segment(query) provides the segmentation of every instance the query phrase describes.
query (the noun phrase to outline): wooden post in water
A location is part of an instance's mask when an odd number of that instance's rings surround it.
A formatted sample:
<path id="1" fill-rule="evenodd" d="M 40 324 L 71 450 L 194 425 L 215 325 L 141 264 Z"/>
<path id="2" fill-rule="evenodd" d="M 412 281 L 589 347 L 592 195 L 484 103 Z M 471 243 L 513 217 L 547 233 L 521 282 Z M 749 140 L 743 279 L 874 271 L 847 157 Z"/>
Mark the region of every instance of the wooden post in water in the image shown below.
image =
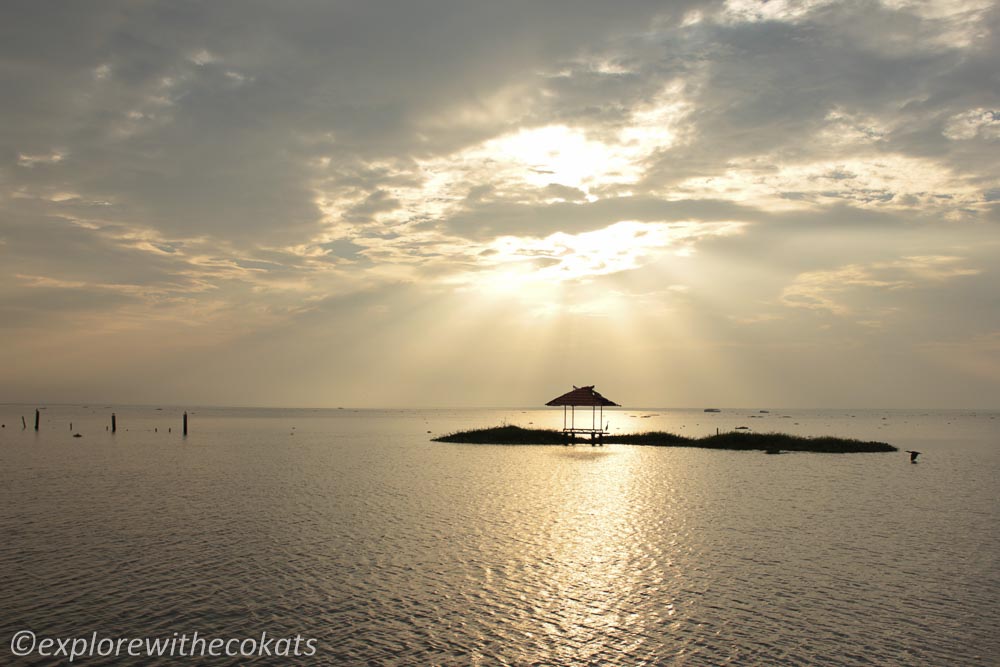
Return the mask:
<path id="1" fill-rule="evenodd" d="M 116 416 L 114 412 L 113 412 L 111 416 L 111 432 L 115 434 L 117 428 L 116 423 Z"/>
<path id="2" fill-rule="evenodd" d="M 40 413 L 38 409 L 36 409 L 35 412 L 35 418 L 34 429 L 36 432 L 39 430 L 40 420 Z"/>
<path id="3" fill-rule="evenodd" d="M 185 411 L 183 414 L 183 434 L 185 437 L 188 433 L 188 413 Z"/>
<path id="4" fill-rule="evenodd" d="M 24 417 L 22 414 L 21 418 L 22 422 L 22 430 L 25 430 L 26 428 L 26 422 Z"/>

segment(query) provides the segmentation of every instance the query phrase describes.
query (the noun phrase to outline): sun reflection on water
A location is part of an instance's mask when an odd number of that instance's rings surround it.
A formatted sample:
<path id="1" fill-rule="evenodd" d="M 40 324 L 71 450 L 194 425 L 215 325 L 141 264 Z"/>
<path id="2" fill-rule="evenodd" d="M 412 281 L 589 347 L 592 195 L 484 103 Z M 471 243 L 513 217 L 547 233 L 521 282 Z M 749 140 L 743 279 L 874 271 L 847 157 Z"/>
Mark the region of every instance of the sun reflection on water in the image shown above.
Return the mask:
<path id="1" fill-rule="evenodd" d="M 551 657 L 561 663 L 597 660 L 609 653 L 635 655 L 648 636 L 647 625 L 661 622 L 657 614 L 636 614 L 635 601 L 660 587 L 662 576 L 644 541 L 634 496 L 640 458 L 635 452 L 617 448 L 591 450 L 587 447 L 562 451 L 556 455 L 579 460 L 580 466 L 570 466 L 574 477 L 563 480 L 573 491 L 560 497 L 560 518 L 553 523 L 547 535 L 553 566 L 541 588 L 538 604 L 542 622 L 534 629 L 545 633 L 544 643 L 556 653 Z M 664 618 L 671 613 L 668 601 L 664 606 Z"/>

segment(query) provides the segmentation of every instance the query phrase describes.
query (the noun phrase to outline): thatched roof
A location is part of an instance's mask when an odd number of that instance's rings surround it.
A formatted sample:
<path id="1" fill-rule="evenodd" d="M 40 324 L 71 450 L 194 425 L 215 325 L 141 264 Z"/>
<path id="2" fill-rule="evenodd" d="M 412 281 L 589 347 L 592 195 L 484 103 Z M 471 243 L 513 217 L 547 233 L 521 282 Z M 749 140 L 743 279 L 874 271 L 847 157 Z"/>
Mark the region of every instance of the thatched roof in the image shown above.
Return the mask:
<path id="1" fill-rule="evenodd" d="M 594 386 L 585 386 L 574 389 L 546 403 L 547 406 L 618 406 L 620 405 L 606 398 L 594 390 Z"/>

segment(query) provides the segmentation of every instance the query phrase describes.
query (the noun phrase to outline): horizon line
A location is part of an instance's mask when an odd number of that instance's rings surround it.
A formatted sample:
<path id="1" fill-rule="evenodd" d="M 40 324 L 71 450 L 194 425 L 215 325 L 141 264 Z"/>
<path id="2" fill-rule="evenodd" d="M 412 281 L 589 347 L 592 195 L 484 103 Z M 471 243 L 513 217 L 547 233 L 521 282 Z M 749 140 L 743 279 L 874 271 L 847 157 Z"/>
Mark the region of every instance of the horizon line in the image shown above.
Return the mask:
<path id="1" fill-rule="evenodd" d="M 111 401 L 62 401 L 58 402 L 0 402 L 0 406 L 21 407 L 43 409 L 49 407 L 68 407 L 89 408 L 98 406 L 103 409 L 117 408 L 188 409 L 194 408 L 248 410 L 302 410 L 325 411 L 350 410 L 543 410 L 556 410 L 551 406 L 541 405 L 441 405 L 327 406 L 238 405 L 185 403 L 123 403 Z M 656 406 L 652 405 L 622 406 L 605 406 L 604 411 L 641 410 L 767 410 L 771 411 L 814 410 L 871 411 L 881 410 L 906 411 L 936 410 L 1000 412 L 1000 407 L 947 406 L 943 407 L 913 406 L 899 407 L 877 406 L 771 406 L 764 404 L 751 406 Z M 583 411 L 588 406 L 580 406 Z"/>

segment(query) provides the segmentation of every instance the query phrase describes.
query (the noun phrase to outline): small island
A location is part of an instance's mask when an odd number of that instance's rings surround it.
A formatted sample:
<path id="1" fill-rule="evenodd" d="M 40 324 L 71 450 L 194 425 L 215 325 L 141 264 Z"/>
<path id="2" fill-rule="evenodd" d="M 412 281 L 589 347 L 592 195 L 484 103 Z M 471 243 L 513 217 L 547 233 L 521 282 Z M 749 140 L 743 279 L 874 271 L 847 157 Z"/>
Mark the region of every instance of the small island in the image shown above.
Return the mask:
<path id="1" fill-rule="evenodd" d="M 769 453 L 790 452 L 847 453 L 896 452 L 898 448 L 887 443 L 825 436 L 813 437 L 796 436 L 782 433 L 729 432 L 693 438 L 666 432 L 651 431 L 631 434 L 604 434 L 600 440 L 604 444 L 622 444 L 667 447 L 689 447 L 745 451 L 756 450 Z M 596 444 L 591 439 L 574 436 L 555 429 L 537 429 L 506 425 L 489 428 L 461 431 L 433 438 L 437 442 L 510 445 L 545 445 Z"/>

